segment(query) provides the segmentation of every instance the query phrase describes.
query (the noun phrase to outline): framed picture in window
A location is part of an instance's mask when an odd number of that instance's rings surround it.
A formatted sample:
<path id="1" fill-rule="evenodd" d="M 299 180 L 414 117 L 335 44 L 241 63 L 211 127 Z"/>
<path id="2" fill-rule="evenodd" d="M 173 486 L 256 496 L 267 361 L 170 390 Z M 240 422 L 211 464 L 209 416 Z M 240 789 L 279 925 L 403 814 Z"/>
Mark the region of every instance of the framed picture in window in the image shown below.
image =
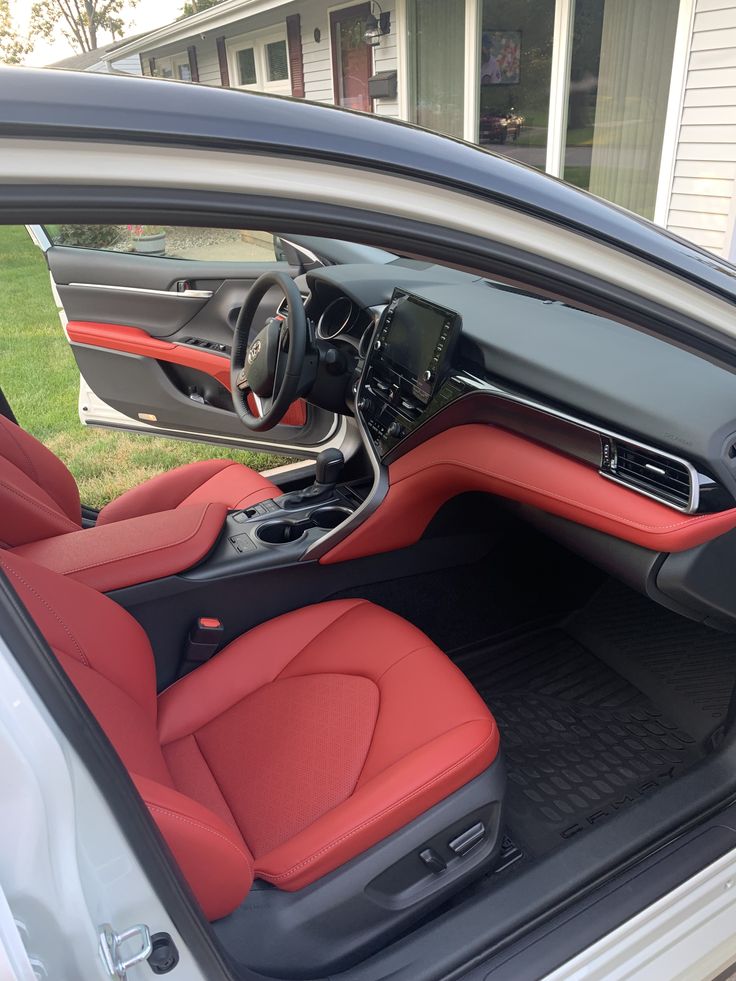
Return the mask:
<path id="1" fill-rule="evenodd" d="M 481 80 L 481 85 L 510 85 L 519 84 L 520 78 L 522 31 L 512 31 L 488 30 L 484 29 L 482 33 L 480 74 Z"/>

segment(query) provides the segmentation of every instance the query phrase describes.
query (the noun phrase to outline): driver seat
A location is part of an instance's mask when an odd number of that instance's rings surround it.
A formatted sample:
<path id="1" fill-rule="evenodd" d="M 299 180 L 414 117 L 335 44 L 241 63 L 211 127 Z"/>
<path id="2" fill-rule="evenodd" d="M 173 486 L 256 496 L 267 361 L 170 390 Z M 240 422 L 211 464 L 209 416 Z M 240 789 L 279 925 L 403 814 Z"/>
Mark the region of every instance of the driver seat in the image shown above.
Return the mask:
<path id="1" fill-rule="evenodd" d="M 35 438 L 5 417 L 0 415 L 0 547 L 13 547 L 79 530 L 83 526 L 79 491 L 73 476 L 61 460 Z M 159 475 L 133 488 L 105 506 L 99 513 L 97 524 L 105 524 L 194 504 L 220 503 L 231 509 L 241 509 L 280 495 L 280 489 L 256 471 L 232 461 L 211 459 L 184 465 Z"/>

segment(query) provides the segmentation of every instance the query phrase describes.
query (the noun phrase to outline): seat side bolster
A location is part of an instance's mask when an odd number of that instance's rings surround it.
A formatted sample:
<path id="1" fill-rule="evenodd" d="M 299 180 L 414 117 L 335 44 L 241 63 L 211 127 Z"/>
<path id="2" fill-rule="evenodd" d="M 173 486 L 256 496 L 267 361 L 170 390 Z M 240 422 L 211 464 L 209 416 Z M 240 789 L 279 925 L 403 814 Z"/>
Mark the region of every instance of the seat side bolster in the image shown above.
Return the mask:
<path id="1" fill-rule="evenodd" d="M 221 471 L 232 465 L 230 461 L 211 459 L 183 465 L 157 475 L 130 489 L 103 507 L 98 517 L 98 524 L 103 525 L 113 523 L 133 517 L 155 513 L 176 508 L 199 487 Z"/>
<path id="2" fill-rule="evenodd" d="M 181 793 L 149 779 L 132 774 L 135 784 L 208 919 L 214 920 L 230 914 L 243 900 L 249 891 L 253 881 L 253 859 L 247 847 L 236 830 L 207 808 Z"/>
<path id="3" fill-rule="evenodd" d="M 499 735 L 494 720 L 489 717 L 465 722 L 410 753 L 358 788 L 350 798 L 282 845 L 256 861 L 255 875 L 287 891 L 300 889 L 343 864 L 414 819 L 488 768 L 498 755 Z"/>
<path id="4" fill-rule="evenodd" d="M 210 459 L 187 464 L 160 474 L 129 490 L 103 508 L 98 518 L 98 524 L 106 525 L 133 517 L 162 512 L 182 506 L 199 505 L 215 502 L 233 509 L 278 496 L 279 489 L 259 473 L 241 464 L 227 460 Z"/>

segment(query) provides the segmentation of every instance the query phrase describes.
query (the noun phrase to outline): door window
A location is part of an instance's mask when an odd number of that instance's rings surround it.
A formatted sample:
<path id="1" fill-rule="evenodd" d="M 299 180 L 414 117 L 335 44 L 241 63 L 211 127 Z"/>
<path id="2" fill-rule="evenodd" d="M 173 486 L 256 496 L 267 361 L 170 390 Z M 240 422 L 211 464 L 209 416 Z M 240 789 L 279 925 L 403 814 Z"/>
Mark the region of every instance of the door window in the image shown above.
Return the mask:
<path id="1" fill-rule="evenodd" d="M 424 127 L 454 137 L 462 137 L 464 125 L 465 0 L 411 0 L 409 7 L 409 35 L 411 58 L 413 65 L 412 77 L 414 88 L 412 100 L 414 121 Z"/>
<path id="2" fill-rule="evenodd" d="M 497 152 L 543 170 L 545 168 L 550 97 L 552 54 L 554 35 L 555 0 L 484 0 L 482 7 L 478 141 Z"/>
<path id="3" fill-rule="evenodd" d="M 60 224 L 46 226 L 46 232 L 53 245 L 66 246 L 180 259 L 211 261 L 272 262 L 278 259 L 273 235 L 267 232 L 229 229 L 195 228 L 137 224 L 123 225 L 99 225 Z"/>
<path id="4" fill-rule="evenodd" d="M 671 75 L 679 2 L 675 0 L 577 0 L 574 24 L 564 171 L 566 180 L 649 218 L 654 212 Z"/>

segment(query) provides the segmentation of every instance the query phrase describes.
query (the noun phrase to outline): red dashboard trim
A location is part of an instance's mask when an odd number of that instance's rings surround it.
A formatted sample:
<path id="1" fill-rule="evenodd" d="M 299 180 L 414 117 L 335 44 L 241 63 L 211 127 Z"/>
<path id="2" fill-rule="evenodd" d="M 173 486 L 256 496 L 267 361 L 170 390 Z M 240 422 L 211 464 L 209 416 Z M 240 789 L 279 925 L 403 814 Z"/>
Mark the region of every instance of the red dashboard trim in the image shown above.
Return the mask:
<path id="1" fill-rule="evenodd" d="M 190 345 L 176 343 L 162 338 L 153 337 L 141 328 L 129 326 L 92 322 L 69 321 L 67 331 L 70 342 L 133 354 L 196 369 L 213 377 L 229 391 L 230 387 L 230 361 L 224 357 Z M 302 426 L 306 425 L 306 405 L 302 399 L 290 406 L 283 420 L 283 425 Z"/>
<path id="2" fill-rule="evenodd" d="M 530 505 L 655 551 L 678 552 L 702 544 L 736 527 L 736 508 L 707 515 L 684 515 L 601 476 L 594 467 L 495 426 L 474 424 L 451 429 L 438 435 L 405 454 L 389 467 L 389 491 L 380 506 L 363 524 L 319 560 L 323 563 L 343 561 L 405 547 L 417 541 L 442 503 L 466 491 L 481 491 Z"/>

